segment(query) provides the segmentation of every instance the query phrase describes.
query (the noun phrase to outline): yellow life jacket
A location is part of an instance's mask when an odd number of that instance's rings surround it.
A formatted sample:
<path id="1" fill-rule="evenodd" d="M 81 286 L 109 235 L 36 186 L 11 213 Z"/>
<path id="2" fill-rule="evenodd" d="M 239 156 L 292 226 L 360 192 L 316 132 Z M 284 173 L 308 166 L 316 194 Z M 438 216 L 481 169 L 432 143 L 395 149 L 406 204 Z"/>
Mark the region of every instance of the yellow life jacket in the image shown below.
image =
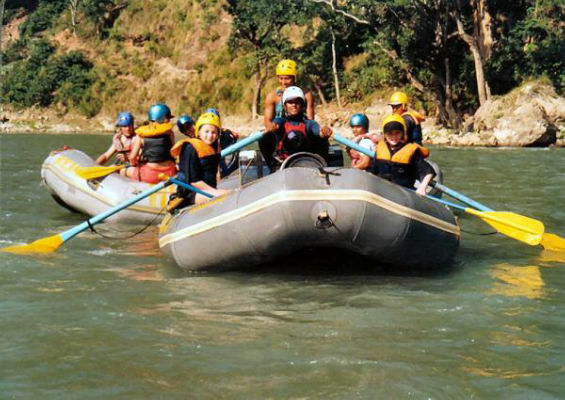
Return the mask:
<path id="1" fill-rule="evenodd" d="M 420 151 L 423 156 L 426 157 L 430 154 L 429 150 L 415 143 L 409 143 L 405 144 L 402 148 L 391 156 L 391 154 L 385 140 L 378 141 L 376 152 L 376 159 L 378 160 L 391 161 L 395 163 L 404 164 L 409 164 L 412 158 L 417 151 Z"/>
<path id="2" fill-rule="evenodd" d="M 177 163 L 179 162 L 180 154 L 184 144 L 189 143 L 194 147 L 200 159 L 213 155 L 218 154 L 214 147 L 206 143 L 200 139 L 194 138 L 185 138 L 175 143 L 170 152 L 175 159 Z"/>
<path id="3" fill-rule="evenodd" d="M 142 127 L 137 128 L 135 132 L 139 136 L 143 138 L 148 137 L 154 137 L 163 135 L 169 133 L 173 128 L 173 124 L 169 123 L 161 123 L 151 122 L 150 124 L 141 126 Z"/>

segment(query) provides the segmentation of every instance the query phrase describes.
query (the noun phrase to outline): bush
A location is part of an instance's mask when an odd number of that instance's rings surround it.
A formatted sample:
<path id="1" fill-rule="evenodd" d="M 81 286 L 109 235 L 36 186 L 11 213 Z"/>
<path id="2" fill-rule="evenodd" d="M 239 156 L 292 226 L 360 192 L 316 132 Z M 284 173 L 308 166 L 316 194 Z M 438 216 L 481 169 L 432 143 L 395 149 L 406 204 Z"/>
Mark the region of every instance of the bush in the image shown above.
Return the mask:
<path id="1" fill-rule="evenodd" d="M 23 38 L 32 37 L 39 33 L 51 28 L 60 15 L 66 8 L 67 4 L 67 0 L 44 0 L 39 3 L 38 7 L 34 12 L 30 14 L 28 18 L 20 27 L 20 33 Z"/>
<path id="2" fill-rule="evenodd" d="M 22 107 L 30 107 L 36 105 L 46 107 L 55 103 L 63 105 L 67 108 L 76 108 L 83 114 L 91 116 L 96 114 L 100 109 L 101 105 L 94 100 L 91 95 L 91 88 L 97 79 L 93 71 L 93 65 L 81 52 L 72 52 L 59 56 L 54 55 L 55 48 L 46 40 L 34 41 L 29 59 L 13 62 L 0 85 L 0 95 L 3 102 L 10 103 Z"/>

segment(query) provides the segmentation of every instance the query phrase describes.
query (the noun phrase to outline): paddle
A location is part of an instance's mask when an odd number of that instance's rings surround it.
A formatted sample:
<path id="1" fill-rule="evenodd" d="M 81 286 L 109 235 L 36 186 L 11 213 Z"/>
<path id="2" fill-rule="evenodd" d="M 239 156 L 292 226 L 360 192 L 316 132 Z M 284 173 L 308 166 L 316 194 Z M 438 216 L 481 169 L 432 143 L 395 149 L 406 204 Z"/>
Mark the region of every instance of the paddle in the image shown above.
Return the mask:
<path id="1" fill-rule="evenodd" d="M 555 251 L 565 251 L 565 239 L 555 234 L 544 232 L 544 226 L 542 222 L 527 217 L 519 216 L 534 221 L 542 226 L 542 230 L 540 240 L 537 244 L 541 244 L 545 249 Z M 439 183 L 431 183 L 437 188 L 448 195 L 483 212 L 491 213 L 495 211 L 488 207 L 469 198 L 462 194 Z"/>
<path id="2" fill-rule="evenodd" d="M 428 195 L 426 197 L 440 203 L 463 211 L 469 214 L 476 216 L 480 218 L 494 228 L 500 233 L 530 245 L 537 245 L 541 243 L 544 232 L 544 226 L 540 221 L 517 214 L 509 212 L 483 211 L 479 211 L 474 209 L 465 207 L 455 203 Z"/>
<path id="3" fill-rule="evenodd" d="M 88 229 L 95 224 L 101 222 L 120 211 L 134 204 L 174 183 L 180 184 L 190 190 L 201 190 L 174 178 L 171 178 L 166 181 L 159 183 L 128 200 L 122 203 L 117 205 L 106 211 L 93 217 L 86 221 L 68 230 L 58 234 L 37 240 L 29 244 L 23 245 L 12 246 L 0 249 L 0 251 L 18 254 L 51 253 L 55 251 L 67 241 L 71 239 L 80 233 Z M 227 156 L 256 141 L 262 137 L 262 132 L 255 132 L 245 139 L 225 149 L 221 153 L 222 156 Z M 204 196 L 212 197 L 207 192 L 201 191 Z"/>
<path id="4" fill-rule="evenodd" d="M 86 180 L 94 179 L 98 178 L 103 177 L 126 167 L 126 165 L 115 165 L 111 166 L 102 166 L 82 167 L 78 167 L 74 170 L 78 176 Z"/>
<path id="5" fill-rule="evenodd" d="M 487 222 L 501 233 L 514 238 L 522 237 L 521 241 L 534 245 L 540 244 L 546 249 L 556 251 L 565 251 L 565 240 L 558 235 L 544 232 L 545 228 L 542 222 L 531 218 L 514 213 L 508 212 L 497 212 L 473 200 L 462 194 L 439 183 L 431 181 L 430 185 L 435 187 L 450 196 L 476 209 L 462 207 L 453 203 L 455 208 L 459 207 L 470 214 L 478 216 Z M 350 140 L 343 137 L 338 134 L 332 135 L 336 141 L 342 144 L 373 158 L 375 157 L 375 152 L 369 150 Z M 440 199 L 433 198 L 435 201 Z"/>

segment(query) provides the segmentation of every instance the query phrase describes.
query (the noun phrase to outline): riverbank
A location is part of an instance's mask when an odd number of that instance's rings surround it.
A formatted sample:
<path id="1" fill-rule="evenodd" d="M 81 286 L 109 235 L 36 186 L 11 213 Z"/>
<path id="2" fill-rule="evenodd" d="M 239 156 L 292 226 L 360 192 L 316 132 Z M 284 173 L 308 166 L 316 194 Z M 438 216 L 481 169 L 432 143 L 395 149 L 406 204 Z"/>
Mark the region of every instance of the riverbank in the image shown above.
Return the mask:
<path id="1" fill-rule="evenodd" d="M 541 81 L 528 83 L 504 96 L 494 98 L 488 101 L 473 115 L 466 118 L 460 130 L 447 129 L 438 124 L 435 117 L 428 117 L 422 124 L 425 143 L 441 146 L 472 147 L 547 147 L 552 146 L 565 147 L 565 98 L 557 95 L 552 87 Z M 22 110 L 6 108 L 0 112 L 0 133 L 110 134 L 114 132 L 115 115 L 100 115 L 90 119 L 76 114 L 68 113 L 64 114 L 52 109 L 33 108 Z M 370 131 L 379 131 L 381 122 L 391 111 L 385 98 L 374 99 L 370 106 L 364 107 L 354 103 L 340 108 L 334 103 L 316 106 L 316 119 L 323 125 L 327 125 L 346 137 L 350 135 L 349 120 L 352 114 L 363 111 L 370 119 Z M 223 125 L 245 136 L 263 127 L 263 118 L 252 119 L 248 116 L 228 115 L 223 117 Z M 144 120 L 145 115 L 135 115 L 138 123 Z"/>

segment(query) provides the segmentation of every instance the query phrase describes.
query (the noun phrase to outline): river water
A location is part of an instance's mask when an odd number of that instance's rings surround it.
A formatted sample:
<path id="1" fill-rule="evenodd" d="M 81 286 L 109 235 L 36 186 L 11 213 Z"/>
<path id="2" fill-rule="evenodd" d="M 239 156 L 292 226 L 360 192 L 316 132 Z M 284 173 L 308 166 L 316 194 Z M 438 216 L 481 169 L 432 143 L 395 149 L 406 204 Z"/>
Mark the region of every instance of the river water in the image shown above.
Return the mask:
<path id="1" fill-rule="evenodd" d="M 500 235 L 480 236 L 493 230 L 475 217 L 461 216 L 463 237 L 455 265 L 438 273 L 407 276 L 279 273 L 184 274 L 160 256 L 154 227 L 129 240 L 108 240 L 87 231 L 67 243 L 56 253 L 39 258 L 0 253 L 0 399 L 54 398 L 58 399 L 131 398 L 351 399 L 398 398 L 428 399 L 481 398 L 557 399 L 565 397 L 565 261 L 562 255 L 529 246 Z M 432 155 L 446 173 L 445 184 L 497 210 L 509 210 L 544 221 L 549 232 L 565 235 L 565 151 L 557 149 L 465 149 L 435 148 Z M 62 232 L 84 220 L 58 206 L 40 184 L 39 167 L 50 151 L 66 144 L 97 155 L 110 144 L 110 136 L 38 135 L 1 135 L 0 140 L 0 247 L 23 243 Z M 105 234 L 122 237 L 140 227 L 101 226 Z"/>

